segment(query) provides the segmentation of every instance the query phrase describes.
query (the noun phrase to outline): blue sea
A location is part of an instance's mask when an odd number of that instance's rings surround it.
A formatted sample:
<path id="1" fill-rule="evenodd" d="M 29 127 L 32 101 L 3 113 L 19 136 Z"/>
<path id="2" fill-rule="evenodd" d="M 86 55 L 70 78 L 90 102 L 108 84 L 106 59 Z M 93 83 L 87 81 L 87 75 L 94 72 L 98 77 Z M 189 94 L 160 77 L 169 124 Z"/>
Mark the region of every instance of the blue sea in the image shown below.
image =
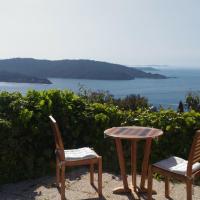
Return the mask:
<path id="1" fill-rule="evenodd" d="M 57 89 L 69 89 L 75 92 L 79 91 L 80 86 L 83 86 L 88 89 L 95 90 L 93 91 L 100 90 L 108 91 L 112 94 L 117 98 L 122 98 L 127 95 L 134 94 L 139 94 L 148 98 L 149 102 L 155 106 L 159 106 L 161 105 L 165 108 L 171 108 L 176 109 L 181 99 L 184 103 L 185 97 L 190 91 L 199 92 L 200 90 L 200 69 L 180 68 L 165 67 L 151 73 L 157 73 L 165 75 L 169 77 L 174 77 L 176 78 L 162 79 L 158 80 L 154 79 L 143 79 L 107 81 L 109 80 L 95 80 L 75 79 L 71 79 L 49 78 L 49 79 L 53 84 L 48 85 L 40 84 L 14 83 L 10 83 L 0 82 L 0 91 L 7 91 L 11 92 L 18 91 L 22 92 L 24 94 L 30 89 L 40 90 L 44 90 L 52 88 Z"/>

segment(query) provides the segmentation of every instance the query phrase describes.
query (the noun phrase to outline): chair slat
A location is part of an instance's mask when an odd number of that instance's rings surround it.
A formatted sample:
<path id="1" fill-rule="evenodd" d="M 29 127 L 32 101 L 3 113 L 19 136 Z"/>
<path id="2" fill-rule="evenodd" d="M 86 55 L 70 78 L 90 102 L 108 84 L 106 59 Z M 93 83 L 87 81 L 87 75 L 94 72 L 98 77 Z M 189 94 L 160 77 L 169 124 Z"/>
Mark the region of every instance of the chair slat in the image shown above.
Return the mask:
<path id="1" fill-rule="evenodd" d="M 193 151 L 192 162 L 193 164 L 200 161 L 200 133 L 198 130 L 196 136 L 194 143 L 195 141 L 195 144 L 193 148 L 194 148 Z"/>
<path id="2" fill-rule="evenodd" d="M 195 158 L 197 159 L 193 159 L 193 164 L 200 161 L 200 158 Z"/>
<path id="3" fill-rule="evenodd" d="M 200 155 L 196 156 L 193 158 L 193 164 L 194 162 L 195 161 L 197 160 L 200 161 Z"/>
<path id="4" fill-rule="evenodd" d="M 197 151 L 195 148 L 194 157 L 196 156 L 200 156 L 200 150 Z"/>
<path id="5" fill-rule="evenodd" d="M 196 151 L 200 150 L 200 144 L 196 144 L 195 147 L 195 151 Z"/>
<path id="6" fill-rule="evenodd" d="M 195 151 L 200 151 L 200 145 L 198 145 L 195 147 Z"/>
<path id="7" fill-rule="evenodd" d="M 196 140 L 197 143 L 200 143 L 200 138 L 199 136 Z"/>
<path id="8" fill-rule="evenodd" d="M 196 145 L 199 146 L 200 146 L 200 137 L 198 137 L 196 141 Z"/>

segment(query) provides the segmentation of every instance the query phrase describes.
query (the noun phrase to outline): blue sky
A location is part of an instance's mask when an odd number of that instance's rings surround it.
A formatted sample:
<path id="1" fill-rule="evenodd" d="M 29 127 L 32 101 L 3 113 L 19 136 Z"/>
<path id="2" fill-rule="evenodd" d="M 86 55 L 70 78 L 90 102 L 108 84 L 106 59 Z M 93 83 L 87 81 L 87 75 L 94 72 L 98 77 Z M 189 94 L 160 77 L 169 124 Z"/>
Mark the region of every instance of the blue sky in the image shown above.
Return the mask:
<path id="1" fill-rule="evenodd" d="M 19 0 L 15 1 L 11 0 L 0 0 L 0 24 L 1 28 L 0 39 L 0 58 L 23 57 L 31 57 L 43 59 L 91 59 L 111 62 L 129 65 L 162 64 L 182 66 L 200 66 L 200 11 L 200 0 Z"/>

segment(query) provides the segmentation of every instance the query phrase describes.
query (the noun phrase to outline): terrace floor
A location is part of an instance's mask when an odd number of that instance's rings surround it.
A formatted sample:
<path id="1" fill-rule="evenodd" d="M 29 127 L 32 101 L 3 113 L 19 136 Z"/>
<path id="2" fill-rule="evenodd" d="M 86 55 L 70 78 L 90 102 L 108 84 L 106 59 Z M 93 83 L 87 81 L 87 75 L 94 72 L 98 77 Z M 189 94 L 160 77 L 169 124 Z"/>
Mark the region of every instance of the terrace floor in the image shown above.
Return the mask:
<path id="1" fill-rule="evenodd" d="M 68 173 L 66 179 L 66 199 L 69 200 L 129 200 L 138 199 L 145 200 L 146 198 L 145 194 L 140 194 L 140 197 L 135 194 L 117 195 L 112 193 L 112 189 L 122 185 L 122 182 L 118 176 L 111 174 L 107 173 L 103 173 L 103 197 L 98 199 L 98 195 L 94 189 L 89 183 L 89 174 L 86 169 L 80 168 L 82 169 L 76 169 Z M 44 177 L 38 179 L 20 182 L 15 184 L 10 184 L 4 185 L 0 187 L 0 200 L 59 200 L 60 196 L 57 189 L 54 185 L 55 177 Z M 170 183 L 170 189 L 171 199 L 178 200 L 182 200 L 186 199 L 186 195 L 185 184 L 177 183 Z M 154 179 L 154 188 L 157 192 L 157 195 L 153 195 L 154 200 L 164 200 L 164 182 L 160 182 Z M 200 186 L 194 186 L 194 191 L 193 200 L 200 200 Z M 138 184 L 141 178 L 138 174 L 137 179 Z M 131 177 L 129 174 L 128 179 L 131 183 Z M 95 175 L 95 181 L 96 179 L 96 173 Z"/>

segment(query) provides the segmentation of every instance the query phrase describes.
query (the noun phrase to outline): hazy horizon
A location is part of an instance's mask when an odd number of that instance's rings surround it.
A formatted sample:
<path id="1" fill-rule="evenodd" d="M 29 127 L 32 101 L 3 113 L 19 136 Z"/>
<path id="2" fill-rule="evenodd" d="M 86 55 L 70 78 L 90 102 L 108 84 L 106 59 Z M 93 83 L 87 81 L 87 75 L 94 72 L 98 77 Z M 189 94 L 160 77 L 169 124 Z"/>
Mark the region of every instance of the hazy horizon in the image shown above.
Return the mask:
<path id="1" fill-rule="evenodd" d="M 109 62 L 128 66 L 139 65 L 162 65 L 188 67 L 196 67 L 200 68 L 200 42 L 199 38 L 200 32 L 200 14 L 199 9 L 200 5 L 200 1 L 196 0 L 189 1 L 185 0 L 168 1 L 150 0 L 84 0 L 56 0 L 58 1 L 50 0 L 20 0 L 16 1 L 8 0 L 1 0 L 0 14 L 1 32 L 0 40 L 1 46 L 0 58 L 3 59 L 20 57 L 52 60 L 71 59 L 85 59 Z"/>

